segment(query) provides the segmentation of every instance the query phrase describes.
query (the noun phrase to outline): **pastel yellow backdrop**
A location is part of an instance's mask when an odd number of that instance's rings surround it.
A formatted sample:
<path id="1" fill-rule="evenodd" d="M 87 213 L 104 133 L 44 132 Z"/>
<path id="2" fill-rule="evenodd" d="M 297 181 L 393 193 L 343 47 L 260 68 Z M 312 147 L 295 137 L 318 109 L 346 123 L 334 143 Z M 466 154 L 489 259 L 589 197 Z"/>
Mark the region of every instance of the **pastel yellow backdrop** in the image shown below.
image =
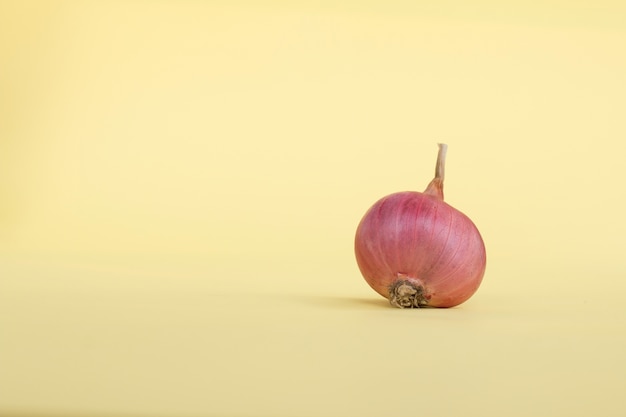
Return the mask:
<path id="1" fill-rule="evenodd" d="M 623 296 L 626 264 L 624 260 L 626 151 L 626 6 L 619 2 L 419 2 L 139 1 L 0 1 L 0 413 L 11 415 L 164 415 L 381 416 L 398 412 L 435 415 L 623 415 L 626 409 L 621 391 L 626 373 Z M 484 286 L 468 303 L 451 310 L 396 311 L 387 306 L 361 279 L 352 254 L 353 234 L 362 214 L 376 199 L 395 191 L 424 189 L 433 174 L 438 141 L 449 144 L 445 200 L 470 216 L 482 232 L 489 253 Z"/>

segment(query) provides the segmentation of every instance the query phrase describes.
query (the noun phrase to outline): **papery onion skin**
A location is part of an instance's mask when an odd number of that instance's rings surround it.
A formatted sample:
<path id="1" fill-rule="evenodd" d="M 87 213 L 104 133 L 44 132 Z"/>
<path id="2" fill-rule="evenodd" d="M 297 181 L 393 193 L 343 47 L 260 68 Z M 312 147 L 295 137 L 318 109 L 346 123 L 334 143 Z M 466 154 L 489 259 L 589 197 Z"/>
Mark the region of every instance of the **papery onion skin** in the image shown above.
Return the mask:
<path id="1" fill-rule="evenodd" d="M 480 285 L 486 269 L 486 253 L 483 239 L 473 222 L 464 214 L 443 201 L 443 171 L 446 146 L 441 144 L 435 178 L 424 193 L 411 191 L 395 193 L 382 198 L 369 209 L 358 226 L 355 239 L 355 252 L 358 266 L 367 283 L 377 292 L 390 300 L 391 304 L 398 307 L 451 307 L 461 304 L 472 296 Z"/>

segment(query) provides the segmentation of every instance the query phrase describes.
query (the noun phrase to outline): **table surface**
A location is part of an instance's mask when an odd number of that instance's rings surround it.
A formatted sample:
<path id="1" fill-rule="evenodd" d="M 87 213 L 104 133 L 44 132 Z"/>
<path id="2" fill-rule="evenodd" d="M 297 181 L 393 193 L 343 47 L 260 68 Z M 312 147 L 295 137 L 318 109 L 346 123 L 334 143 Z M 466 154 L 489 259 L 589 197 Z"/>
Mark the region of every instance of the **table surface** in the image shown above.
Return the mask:
<path id="1" fill-rule="evenodd" d="M 0 1 L 0 307 L 0 415 L 10 417 L 92 416 L 96 417 L 163 416 L 285 417 L 418 415 L 441 416 L 626 416 L 626 326 L 625 192 L 626 3 L 581 1 L 571 4 L 548 2 L 411 2 L 237 1 L 88 2 L 64 0 L 56 2 Z M 377 199 L 394 191 L 423 190 L 433 176 L 438 141 L 448 143 L 445 201 L 469 215 L 487 244 L 487 271 L 480 289 L 469 301 L 453 309 L 396 310 L 366 285 L 355 263 L 352 240 L 360 218 Z"/>
<path id="2" fill-rule="evenodd" d="M 605 294 L 600 303 L 593 292 L 526 288 L 524 274 L 506 277 L 520 282 L 518 291 L 495 290 L 499 273 L 491 271 L 479 293 L 466 303 L 454 309 L 397 310 L 368 288 L 353 265 L 297 262 L 290 265 L 267 265 L 263 268 L 219 268 L 202 264 L 152 265 L 40 262 L 2 260 L 3 289 L 0 299 L 2 409 L 9 415 L 146 415 L 295 416 L 349 415 L 382 416 L 393 410 L 427 410 L 432 415 L 559 415 L 582 416 L 592 413 L 618 416 L 626 409 L 622 392 L 625 375 L 626 309 L 616 293 Z M 318 283 L 323 275 L 342 282 L 340 291 Z M 571 280 L 582 279 L 571 270 Z"/>

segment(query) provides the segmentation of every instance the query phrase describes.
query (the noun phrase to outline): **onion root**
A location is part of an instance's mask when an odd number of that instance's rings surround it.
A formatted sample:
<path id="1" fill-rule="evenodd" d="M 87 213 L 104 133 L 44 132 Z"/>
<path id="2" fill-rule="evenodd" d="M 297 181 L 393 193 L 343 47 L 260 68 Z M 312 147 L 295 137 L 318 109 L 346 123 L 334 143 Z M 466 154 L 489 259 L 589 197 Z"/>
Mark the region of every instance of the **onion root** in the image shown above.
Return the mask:
<path id="1" fill-rule="evenodd" d="M 391 305 L 400 308 L 416 308 L 425 307 L 428 303 L 428 299 L 425 294 L 423 286 L 410 281 L 411 280 L 398 279 L 389 287 L 389 300 Z"/>

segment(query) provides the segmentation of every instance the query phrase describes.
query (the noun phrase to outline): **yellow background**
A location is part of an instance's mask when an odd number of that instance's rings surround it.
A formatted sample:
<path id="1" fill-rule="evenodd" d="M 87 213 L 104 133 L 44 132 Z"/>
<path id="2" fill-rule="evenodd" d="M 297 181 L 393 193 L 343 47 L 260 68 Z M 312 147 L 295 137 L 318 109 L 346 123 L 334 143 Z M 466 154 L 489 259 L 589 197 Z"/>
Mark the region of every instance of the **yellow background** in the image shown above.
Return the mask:
<path id="1" fill-rule="evenodd" d="M 372 1 L 0 1 L 0 416 L 304 416 L 622 416 L 626 414 L 625 200 L 626 104 L 626 4 L 622 2 Z M 445 200 L 471 217 L 483 234 L 489 260 L 483 285 L 472 299 L 455 309 L 395 310 L 364 284 L 352 253 L 354 231 L 362 215 L 379 197 L 396 191 L 423 190 L 433 175 L 438 142 L 449 143 Z"/>

